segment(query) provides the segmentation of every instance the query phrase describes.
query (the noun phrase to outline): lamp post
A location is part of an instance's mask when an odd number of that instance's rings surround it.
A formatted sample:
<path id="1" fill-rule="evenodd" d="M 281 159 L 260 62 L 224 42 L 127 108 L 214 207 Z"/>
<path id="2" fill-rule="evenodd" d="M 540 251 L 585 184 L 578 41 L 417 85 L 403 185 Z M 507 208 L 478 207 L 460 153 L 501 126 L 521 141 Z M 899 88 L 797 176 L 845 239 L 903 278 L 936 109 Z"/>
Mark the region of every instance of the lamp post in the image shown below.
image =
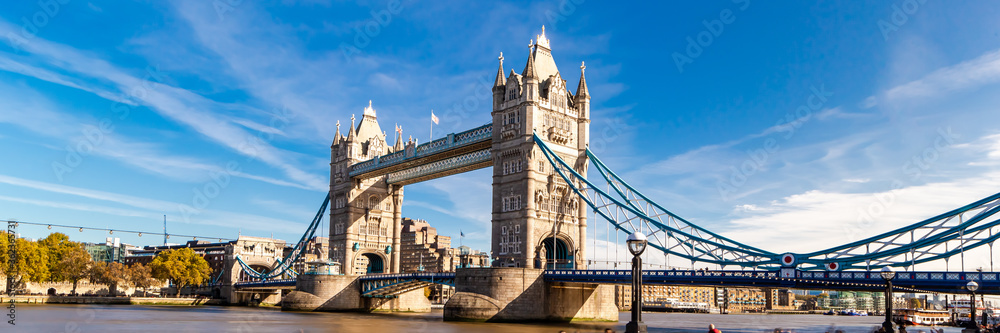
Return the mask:
<path id="1" fill-rule="evenodd" d="M 647 332 L 647 326 L 641 321 L 642 293 L 642 277 L 641 260 L 640 256 L 644 251 L 647 245 L 647 240 L 645 235 L 640 232 L 634 232 L 628 236 L 626 243 L 628 250 L 633 254 L 632 267 L 632 297 L 631 318 L 630 322 L 626 324 L 626 333 L 643 333 Z"/>
<path id="2" fill-rule="evenodd" d="M 892 311 L 893 313 L 892 304 L 892 280 L 896 274 L 894 270 L 890 267 L 887 266 L 882 268 L 880 273 L 882 278 L 886 281 L 885 302 L 885 320 L 882 325 L 884 332 L 895 332 L 892 321 Z"/>
<path id="3" fill-rule="evenodd" d="M 969 281 L 966 286 L 969 291 L 971 296 L 970 301 L 970 321 L 968 329 L 969 329 L 976 333 L 980 332 L 980 328 L 978 323 L 976 320 L 976 311 L 977 307 L 975 304 L 975 292 L 979 287 L 978 283 L 974 281 Z"/>

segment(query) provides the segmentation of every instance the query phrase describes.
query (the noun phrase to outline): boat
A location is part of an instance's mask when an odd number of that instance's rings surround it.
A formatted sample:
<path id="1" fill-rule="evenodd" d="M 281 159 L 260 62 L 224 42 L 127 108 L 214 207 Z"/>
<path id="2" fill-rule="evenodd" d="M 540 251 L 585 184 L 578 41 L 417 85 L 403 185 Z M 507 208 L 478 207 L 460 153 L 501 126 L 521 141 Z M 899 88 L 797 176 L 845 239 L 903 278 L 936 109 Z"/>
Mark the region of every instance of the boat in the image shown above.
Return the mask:
<path id="1" fill-rule="evenodd" d="M 904 308 L 902 309 L 895 309 L 893 312 L 893 319 L 911 326 L 934 326 L 945 325 L 951 321 L 951 312 L 943 310 L 911 309 Z"/>

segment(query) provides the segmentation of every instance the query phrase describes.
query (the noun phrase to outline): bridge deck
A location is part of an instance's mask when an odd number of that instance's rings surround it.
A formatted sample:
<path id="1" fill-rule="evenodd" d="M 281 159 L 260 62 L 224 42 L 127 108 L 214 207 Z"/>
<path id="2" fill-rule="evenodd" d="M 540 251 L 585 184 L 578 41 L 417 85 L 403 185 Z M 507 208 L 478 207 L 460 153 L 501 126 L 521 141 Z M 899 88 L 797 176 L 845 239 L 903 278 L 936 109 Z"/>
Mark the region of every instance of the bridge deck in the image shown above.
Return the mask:
<path id="1" fill-rule="evenodd" d="M 651 270 L 643 272 L 643 284 L 720 286 L 741 287 L 770 287 L 775 288 L 874 291 L 884 291 L 885 283 L 877 271 L 812 272 L 806 271 L 797 271 L 794 277 L 782 277 L 777 271 L 732 271 Z M 894 289 L 916 292 L 967 293 L 964 287 L 968 281 L 973 280 L 980 284 L 980 293 L 993 294 L 1000 294 L 1000 283 L 998 273 L 960 272 L 899 272 L 893 281 Z M 547 270 L 544 276 L 546 281 L 559 282 L 631 284 L 631 270 Z"/>
<path id="2" fill-rule="evenodd" d="M 404 185 L 412 183 L 491 166 L 490 149 L 492 145 L 492 123 L 466 131 L 449 134 L 443 138 L 419 145 L 412 149 L 407 149 L 376 157 L 370 160 L 352 165 L 348 175 L 355 178 L 366 178 L 389 175 L 388 183 Z"/>

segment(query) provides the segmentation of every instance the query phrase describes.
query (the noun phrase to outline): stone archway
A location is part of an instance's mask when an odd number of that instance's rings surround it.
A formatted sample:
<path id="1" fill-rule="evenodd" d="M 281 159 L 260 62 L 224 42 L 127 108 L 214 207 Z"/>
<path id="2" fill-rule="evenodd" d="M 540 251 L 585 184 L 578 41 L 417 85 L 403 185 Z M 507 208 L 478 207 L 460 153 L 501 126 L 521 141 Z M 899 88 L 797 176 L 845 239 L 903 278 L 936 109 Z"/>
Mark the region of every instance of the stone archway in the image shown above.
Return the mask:
<path id="1" fill-rule="evenodd" d="M 575 261 L 573 247 L 565 238 L 557 236 L 558 237 L 547 237 L 542 239 L 538 251 L 536 268 L 553 269 L 575 269 Z"/>
<path id="2" fill-rule="evenodd" d="M 386 260 L 381 255 L 374 253 L 362 253 L 357 256 L 355 260 L 355 272 L 360 275 L 386 273 Z"/>

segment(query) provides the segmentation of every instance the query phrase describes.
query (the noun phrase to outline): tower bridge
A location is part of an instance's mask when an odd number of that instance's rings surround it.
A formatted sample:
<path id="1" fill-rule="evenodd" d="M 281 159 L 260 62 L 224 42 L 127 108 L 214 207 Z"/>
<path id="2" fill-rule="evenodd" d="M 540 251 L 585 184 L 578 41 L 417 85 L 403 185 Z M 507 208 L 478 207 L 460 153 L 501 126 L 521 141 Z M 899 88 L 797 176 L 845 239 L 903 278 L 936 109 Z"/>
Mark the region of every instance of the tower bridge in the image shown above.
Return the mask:
<path id="1" fill-rule="evenodd" d="M 331 147 L 330 191 L 304 238 L 312 236 L 329 203 L 330 259 L 342 264 L 344 275 L 299 274 L 294 291 L 283 299 L 283 308 L 298 310 L 421 310 L 430 308 L 419 289 L 429 284 L 452 284 L 458 292 L 445 306 L 445 319 L 510 320 L 568 320 L 576 318 L 618 319 L 611 284 L 629 282 L 631 272 L 587 269 L 586 255 L 588 212 L 593 212 L 596 220 L 626 234 L 641 232 L 648 235 L 650 248 L 674 257 L 721 266 L 719 271 L 644 271 L 648 283 L 865 290 L 884 288 L 873 272 L 884 267 L 902 267 L 897 288 L 914 291 L 961 292 L 965 281 L 980 281 L 983 293 L 1000 294 L 996 272 L 917 272 L 916 265 L 963 255 L 967 250 L 992 245 L 1000 235 L 1000 193 L 905 227 L 833 248 L 809 253 L 773 252 L 748 245 L 698 226 L 651 200 L 620 177 L 589 150 L 590 98 L 582 62 L 575 92 L 570 90 L 552 56 L 552 47 L 543 30 L 530 45 L 527 61 L 521 72 L 505 71 L 501 53 L 494 84 L 491 123 L 420 144 L 411 138 L 405 141 L 398 126 L 391 146 L 371 102 L 363 111 L 360 123 L 353 115 L 345 136 L 338 125 Z M 440 275 L 400 274 L 400 244 L 403 186 L 492 166 L 491 247 L 494 268 L 461 269 Z M 272 280 L 290 267 L 285 260 L 269 273 L 256 273 L 259 278 Z M 587 178 L 591 166 L 598 172 L 597 177 Z M 266 288 L 266 280 L 252 287 Z"/>

